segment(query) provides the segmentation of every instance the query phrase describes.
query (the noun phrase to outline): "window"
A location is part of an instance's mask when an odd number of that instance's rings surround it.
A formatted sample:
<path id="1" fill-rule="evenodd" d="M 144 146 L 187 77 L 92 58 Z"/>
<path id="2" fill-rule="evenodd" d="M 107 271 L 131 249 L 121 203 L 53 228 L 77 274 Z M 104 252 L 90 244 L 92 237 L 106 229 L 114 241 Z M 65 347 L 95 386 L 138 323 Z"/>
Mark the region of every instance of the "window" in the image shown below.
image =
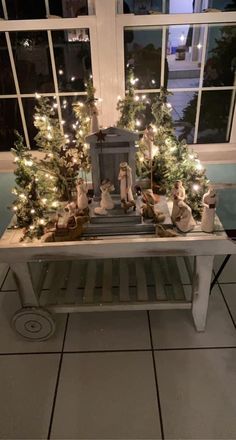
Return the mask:
<path id="1" fill-rule="evenodd" d="M 235 54 L 236 40 L 236 26 L 231 24 L 197 25 L 185 25 L 167 26 L 165 27 L 135 27 L 125 28 L 124 33 L 125 66 L 126 78 L 130 67 L 133 69 L 136 80 L 137 93 L 158 93 L 161 86 L 167 87 L 173 94 L 168 98 L 173 110 L 172 112 L 176 133 L 181 139 L 185 138 L 189 144 L 196 143 L 221 143 L 229 141 L 233 115 L 236 85 L 236 58 Z M 143 120 L 142 126 L 146 124 Z"/>
<path id="2" fill-rule="evenodd" d="M 36 133 L 33 122 L 35 91 L 56 101 L 59 121 L 66 120 L 62 126 L 63 132 L 72 136 L 74 120 L 72 109 L 72 102 L 85 99 L 85 85 L 88 78 L 92 78 L 98 100 L 99 112 L 99 123 L 104 127 L 115 124 L 119 116 L 116 110 L 117 96 L 124 96 L 129 68 L 133 68 L 136 79 L 137 94 L 146 105 L 146 109 L 139 116 L 138 130 L 143 130 L 152 120 L 151 104 L 163 85 L 173 93 L 168 98 L 173 108 L 172 112 L 176 133 L 181 139 L 186 137 L 188 144 L 222 144 L 222 149 L 230 150 L 236 130 L 235 100 L 236 88 L 235 74 L 236 68 L 236 26 L 234 22 L 236 6 L 235 0 L 112 0 L 105 2 L 98 0 L 0 0 L 0 18 L 6 19 L 1 21 L 0 44 L 0 150 L 9 150 L 13 145 L 14 129 L 18 129 L 25 139 L 26 145 L 36 148 L 34 137 Z M 219 14 L 210 11 L 221 10 Z"/>

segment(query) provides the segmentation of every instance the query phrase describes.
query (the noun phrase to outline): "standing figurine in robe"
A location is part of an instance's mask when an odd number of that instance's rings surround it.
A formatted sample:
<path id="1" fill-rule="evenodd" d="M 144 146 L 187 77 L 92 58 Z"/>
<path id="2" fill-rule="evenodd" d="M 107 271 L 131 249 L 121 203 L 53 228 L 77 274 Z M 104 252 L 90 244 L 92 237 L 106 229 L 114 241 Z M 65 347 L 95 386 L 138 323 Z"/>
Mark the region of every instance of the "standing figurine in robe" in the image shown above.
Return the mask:
<path id="1" fill-rule="evenodd" d="M 77 182 L 77 203 L 78 209 L 82 211 L 87 209 L 88 208 L 88 204 L 87 191 L 88 191 L 87 186 L 82 178 L 79 178 Z"/>
<path id="2" fill-rule="evenodd" d="M 177 216 L 178 218 L 180 214 L 180 210 L 179 203 L 180 201 L 184 201 L 186 197 L 185 193 L 185 189 L 182 184 L 182 182 L 181 180 L 177 180 L 174 185 L 174 188 L 172 192 L 173 198 L 173 205 L 171 217 L 171 218 L 174 224 L 175 223 Z"/>
<path id="3" fill-rule="evenodd" d="M 184 233 L 190 232 L 195 226 L 196 224 L 195 220 L 193 218 L 191 209 L 184 201 L 180 200 L 178 204 L 179 213 L 175 221 L 175 224 L 180 231 Z"/>
<path id="4" fill-rule="evenodd" d="M 124 162 L 120 163 L 120 169 L 118 179 L 120 182 L 120 192 L 121 204 L 123 208 L 127 203 L 128 202 L 130 202 L 131 206 L 135 206 L 134 197 L 133 198 L 132 187 L 132 171 L 127 162 Z"/>
<path id="5" fill-rule="evenodd" d="M 202 215 L 201 226 L 202 231 L 210 233 L 213 232 L 214 228 L 214 224 L 216 208 L 216 194 L 215 190 L 213 186 L 210 186 L 207 192 L 207 193 L 204 194 L 202 203 L 204 207 Z"/>

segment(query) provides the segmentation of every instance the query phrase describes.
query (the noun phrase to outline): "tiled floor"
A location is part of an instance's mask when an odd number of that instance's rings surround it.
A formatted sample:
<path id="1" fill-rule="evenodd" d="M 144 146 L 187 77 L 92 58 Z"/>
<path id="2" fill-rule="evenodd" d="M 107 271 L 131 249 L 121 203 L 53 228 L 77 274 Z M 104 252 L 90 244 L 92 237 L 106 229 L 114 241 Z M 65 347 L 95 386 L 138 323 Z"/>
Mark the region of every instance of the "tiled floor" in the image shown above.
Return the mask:
<path id="1" fill-rule="evenodd" d="M 8 284 L 12 289 L 0 294 L 0 439 L 7 439 L 123 439 L 236 439 L 236 271 L 236 257 L 232 257 L 220 279 L 220 284 L 214 288 L 210 300 L 206 333 L 195 333 L 190 311 L 121 312 L 62 315 L 56 315 L 57 331 L 51 340 L 39 343 L 26 342 L 15 335 L 10 326 L 10 317 L 19 307 L 19 301 L 13 285 Z M 217 270 L 222 259 L 217 258 L 215 264 Z"/>

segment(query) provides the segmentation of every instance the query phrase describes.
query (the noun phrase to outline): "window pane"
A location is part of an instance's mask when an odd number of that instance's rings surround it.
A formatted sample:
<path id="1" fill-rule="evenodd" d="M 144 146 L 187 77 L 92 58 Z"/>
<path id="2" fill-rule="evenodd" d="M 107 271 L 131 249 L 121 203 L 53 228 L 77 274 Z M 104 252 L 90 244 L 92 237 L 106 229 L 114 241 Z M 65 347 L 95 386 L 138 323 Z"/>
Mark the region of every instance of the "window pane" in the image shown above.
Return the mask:
<path id="1" fill-rule="evenodd" d="M 141 0 L 125 0 L 123 3 L 123 9 L 125 14 L 130 13 L 132 13 L 140 15 L 140 14 L 145 15 L 155 11 L 156 12 L 162 12 L 162 0 L 145 0 L 147 1 Z"/>
<path id="2" fill-rule="evenodd" d="M 228 25 L 210 25 L 209 27 L 207 47 L 204 75 L 204 86 L 227 86 L 235 84 L 236 60 L 235 52 L 236 44 L 236 26 Z"/>
<path id="3" fill-rule="evenodd" d="M 175 135 L 181 139 L 185 139 L 189 144 L 193 143 L 194 137 L 194 132 L 196 115 L 196 111 L 197 99 L 198 93 L 188 92 L 177 92 L 172 95 L 168 96 L 168 102 L 170 102 L 172 106 L 172 114 L 175 130 Z"/>
<path id="4" fill-rule="evenodd" d="M 17 99 L 0 99 L 0 150 L 5 151 L 10 150 L 13 146 L 15 139 L 14 131 L 17 130 L 23 136 L 23 129 L 19 109 L 18 103 Z"/>
<path id="5" fill-rule="evenodd" d="M 6 42 L 5 35 L 4 33 L 0 33 L 0 48 L 1 46 L 0 55 L 0 94 L 3 95 L 10 94 L 14 94 L 16 93 L 13 76 L 7 47 Z"/>
<path id="6" fill-rule="evenodd" d="M 13 48 L 14 56 L 21 94 L 22 93 L 49 92 L 54 93 L 54 88 L 48 43 L 47 32 L 35 31 L 37 32 L 12 32 L 10 35 Z"/>
<path id="7" fill-rule="evenodd" d="M 185 13 L 197 13 L 205 11 L 207 9 L 217 9 L 223 11 L 236 11 L 236 5 L 234 0 L 210 0 L 206 1 L 194 0 L 148 0 L 123 0 L 123 9 L 125 14 L 132 13 L 139 15 L 141 14 L 143 15 L 155 13 L 159 12 L 166 13 L 174 14 Z"/>
<path id="8" fill-rule="evenodd" d="M 43 0 L 6 0 L 6 4 L 7 8 L 8 16 L 9 19 L 34 19 L 45 18 L 46 16 L 45 5 L 45 1 Z"/>
<path id="9" fill-rule="evenodd" d="M 167 52 L 166 61 L 169 68 L 165 70 L 168 76 L 167 87 L 170 88 L 176 88 L 183 87 L 181 88 L 198 87 L 199 85 L 200 70 L 204 29 L 205 28 L 197 26 L 182 25 L 180 26 L 170 26 L 167 33 L 167 46 L 166 50 Z"/>
<path id="10" fill-rule="evenodd" d="M 219 9 L 223 11 L 235 11 L 236 9 L 236 4 L 234 0 L 213 0 L 209 3 L 212 3 L 211 6 L 213 8 Z"/>
<path id="11" fill-rule="evenodd" d="M 2 2 L 0 2 L 0 17 L 3 18 L 4 18 L 4 15 L 2 6 Z"/>
<path id="12" fill-rule="evenodd" d="M 66 31 L 53 31 L 52 35 L 54 47 L 54 51 L 58 80 L 59 91 L 63 92 L 68 91 L 84 91 L 86 82 L 92 73 L 91 66 L 91 56 L 89 36 L 89 29 L 73 29 Z"/>
<path id="13" fill-rule="evenodd" d="M 148 29 L 126 28 L 124 32 L 125 57 L 126 73 L 126 82 L 127 80 L 127 74 L 130 67 L 133 67 L 134 75 L 138 79 L 137 84 L 137 89 L 143 89 L 160 88 L 161 63 L 162 43 L 162 28 L 148 30 Z"/>
<path id="14" fill-rule="evenodd" d="M 218 143 L 225 142 L 229 141 L 231 124 L 232 116 L 232 111 L 234 104 L 235 96 L 235 92 L 229 91 L 206 91 L 202 93 L 201 107 L 200 114 L 199 126 L 198 135 L 198 143 Z"/>
<path id="15" fill-rule="evenodd" d="M 88 4 L 87 0 L 66 0 L 68 1 L 62 0 L 49 0 L 49 2 L 50 14 L 57 15 L 57 16 L 70 18 L 71 17 L 76 17 L 82 15 L 88 15 Z"/>
<path id="16" fill-rule="evenodd" d="M 22 98 L 22 102 L 23 104 L 26 123 L 27 126 L 31 149 L 36 149 L 38 148 L 34 140 L 34 138 L 38 132 L 34 125 L 34 121 L 35 107 L 37 104 L 37 99 L 33 98 Z M 48 97 L 49 101 L 53 105 L 56 101 L 52 98 L 54 97 Z M 54 110 L 55 112 L 55 107 Z"/>
<path id="17" fill-rule="evenodd" d="M 66 96 L 64 97 L 60 97 L 61 109 L 62 114 L 62 118 L 65 122 L 63 125 L 64 129 L 64 133 L 69 135 L 69 139 L 71 143 L 75 138 L 75 127 L 72 126 L 77 123 L 76 122 L 72 104 L 78 102 L 84 102 L 86 97 L 84 96 Z"/>

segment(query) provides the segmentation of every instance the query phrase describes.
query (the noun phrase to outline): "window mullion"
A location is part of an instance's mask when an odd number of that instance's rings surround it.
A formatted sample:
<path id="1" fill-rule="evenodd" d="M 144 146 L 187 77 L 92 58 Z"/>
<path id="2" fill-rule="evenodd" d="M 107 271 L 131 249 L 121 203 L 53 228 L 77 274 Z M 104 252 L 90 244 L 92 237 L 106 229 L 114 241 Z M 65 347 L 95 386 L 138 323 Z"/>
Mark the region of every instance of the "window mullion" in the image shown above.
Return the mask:
<path id="1" fill-rule="evenodd" d="M 160 83 L 161 87 L 164 87 L 165 75 L 165 63 L 166 47 L 166 43 L 167 27 L 165 26 L 163 26 L 162 31 L 162 47 L 161 64 L 161 76 Z"/>
<path id="2" fill-rule="evenodd" d="M 204 77 L 204 73 L 205 61 L 207 46 L 208 30 L 208 26 L 206 23 L 205 28 L 203 42 L 203 47 L 202 51 L 201 64 L 200 74 L 199 83 L 199 89 L 197 102 L 196 113 L 195 126 L 194 139 L 194 143 L 197 143 L 200 114 L 201 103 L 202 91 Z"/>

